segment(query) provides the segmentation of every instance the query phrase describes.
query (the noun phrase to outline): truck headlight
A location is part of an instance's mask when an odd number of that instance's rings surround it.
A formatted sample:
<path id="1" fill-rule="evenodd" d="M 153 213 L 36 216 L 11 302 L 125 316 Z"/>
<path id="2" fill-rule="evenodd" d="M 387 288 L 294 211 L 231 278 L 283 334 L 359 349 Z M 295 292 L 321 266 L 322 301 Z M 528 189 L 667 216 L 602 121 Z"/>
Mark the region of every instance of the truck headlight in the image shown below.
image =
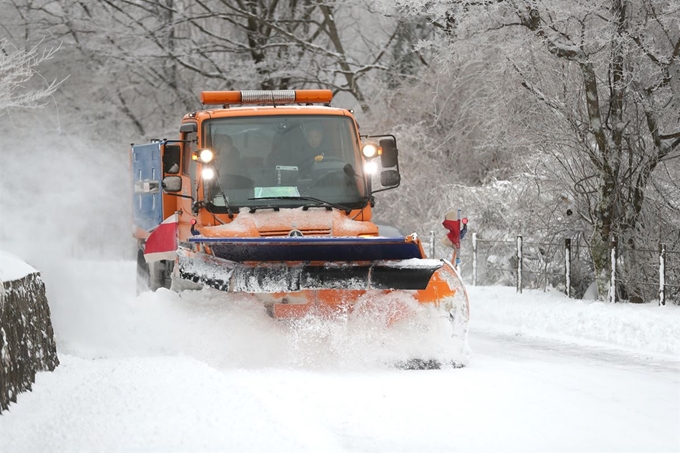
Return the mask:
<path id="1" fill-rule="evenodd" d="M 370 161 L 365 163 L 364 168 L 366 174 L 370 174 L 371 175 L 376 173 L 378 169 L 378 164 L 374 161 Z"/>
<path id="2" fill-rule="evenodd" d="M 377 145 L 373 143 L 367 143 L 362 147 L 362 151 L 363 155 L 367 158 L 371 158 L 381 154 L 381 148 Z"/>
<path id="3" fill-rule="evenodd" d="M 214 178 L 215 174 L 215 172 L 213 168 L 208 167 L 202 169 L 202 173 L 201 174 L 203 179 L 206 180 L 210 180 Z"/>
<path id="4" fill-rule="evenodd" d="M 202 163 L 208 163 L 212 161 L 214 157 L 214 154 L 212 150 L 208 149 L 204 149 L 199 152 L 199 158 Z"/>

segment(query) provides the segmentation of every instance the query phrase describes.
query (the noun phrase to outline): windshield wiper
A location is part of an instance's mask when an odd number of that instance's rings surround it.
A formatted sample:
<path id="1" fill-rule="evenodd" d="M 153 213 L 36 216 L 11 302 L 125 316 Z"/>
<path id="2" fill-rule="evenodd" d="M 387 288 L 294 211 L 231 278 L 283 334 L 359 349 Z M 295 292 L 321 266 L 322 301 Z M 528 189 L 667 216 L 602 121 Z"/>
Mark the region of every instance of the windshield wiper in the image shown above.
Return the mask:
<path id="1" fill-rule="evenodd" d="M 249 207 L 249 213 L 253 213 L 257 211 L 257 210 L 270 209 L 274 210 L 276 212 L 280 211 L 280 207 L 271 205 L 266 205 L 264 206 L 253 206 Z"/>
<path id="2" fill-rule="evenodd" d="M 316 203 L 312 205 L 307 204 L 303 205 L 303 210 L 306 210 L 310 207 L 325 207 L 329 209 L 333 208 L 344 211 L 347 214 L 351 213 L 352 209 L 346 206 L 330 202 L 313 197 L 305 196 L 279 196 L 277 197 L 267 197 L 249 198 L 248 201 L 255 200 L 291 200 L 310 201 Z"/>
<path id="3" fill-rule="evenodd" d="M 216 169 L 215 171 L 216 175 L 216 180 L 215 178 L 214 184 L 217 188 L 217 194 L 222 196 L 222 197 L 224 201 L 226 209 L 227 207 L 227 212 L 230 219 L 234 219 L 234 214 L 232 209 L 229 204 L 228 200 L 224 192 L 220 182 L 220 177 L 219 173 Z M 212 197 L 213 199 L 216 197 Z"/>

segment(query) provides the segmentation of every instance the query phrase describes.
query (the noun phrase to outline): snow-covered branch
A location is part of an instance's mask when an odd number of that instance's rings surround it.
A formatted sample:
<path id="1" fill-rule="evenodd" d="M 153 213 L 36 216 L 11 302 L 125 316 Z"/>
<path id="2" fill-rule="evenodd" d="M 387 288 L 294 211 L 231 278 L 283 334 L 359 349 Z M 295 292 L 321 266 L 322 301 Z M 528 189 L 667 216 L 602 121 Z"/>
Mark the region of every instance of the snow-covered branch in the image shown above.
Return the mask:
<path id="1" fill-rule="evenodd" d="M 53 48 L 41 51 L 39 46 L 35 46 L 26 51 L 14 48 L 5 40 L 0 40 L 0 116 L 6 110 L 16 108 L 36 108 L 45 104 L 44 100 L 55 92 L 61 83 L 60 81 L 45 82 L 39 86 L 34 85 L 36 78 L 41 78 L 36 68 L 43 62 L 52 59 L 58 48 Z"/>

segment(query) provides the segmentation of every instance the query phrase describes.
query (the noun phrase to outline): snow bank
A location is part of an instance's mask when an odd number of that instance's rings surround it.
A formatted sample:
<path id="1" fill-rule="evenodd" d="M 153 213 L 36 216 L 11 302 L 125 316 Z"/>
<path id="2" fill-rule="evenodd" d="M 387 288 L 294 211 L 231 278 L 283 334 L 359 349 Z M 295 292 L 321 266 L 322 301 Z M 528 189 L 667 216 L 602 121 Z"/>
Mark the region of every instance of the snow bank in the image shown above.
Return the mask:
<path id="1" fill-rule="evenodd" d="M 488 330 L 520 335 L 543 336 L 572 341 L 576 339 L 601 342 L 633 349 L 643 352 L 680 355 L 680 307 L 672 305 L 660 306 L 656 303 L 637 304 L 623 303 L 612 304 L 600 302 L 570 299 L 560 293 L 525 290 L 523 294 L 517 294 L 513 287 L 468 287 L 471 303 L 471 330 Z"/>

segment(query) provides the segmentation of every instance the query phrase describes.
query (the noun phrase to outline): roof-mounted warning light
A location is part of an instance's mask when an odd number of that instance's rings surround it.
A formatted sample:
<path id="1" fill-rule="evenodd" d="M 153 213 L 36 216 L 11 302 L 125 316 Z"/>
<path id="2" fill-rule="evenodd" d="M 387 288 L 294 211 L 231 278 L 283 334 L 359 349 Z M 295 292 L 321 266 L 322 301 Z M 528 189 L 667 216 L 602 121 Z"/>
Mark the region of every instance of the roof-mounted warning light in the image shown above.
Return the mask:
<path id="1" fill-rule="evenodd" d="M 320 103 L 327 104 L 331 102 L 332 98 L 332 90 L 246 90 L 244 91 L 205 91 L 201 92 L 201 102 L 205 105 L 255 104 L 267 104 L 275 105 L 299 103 Z"/>

